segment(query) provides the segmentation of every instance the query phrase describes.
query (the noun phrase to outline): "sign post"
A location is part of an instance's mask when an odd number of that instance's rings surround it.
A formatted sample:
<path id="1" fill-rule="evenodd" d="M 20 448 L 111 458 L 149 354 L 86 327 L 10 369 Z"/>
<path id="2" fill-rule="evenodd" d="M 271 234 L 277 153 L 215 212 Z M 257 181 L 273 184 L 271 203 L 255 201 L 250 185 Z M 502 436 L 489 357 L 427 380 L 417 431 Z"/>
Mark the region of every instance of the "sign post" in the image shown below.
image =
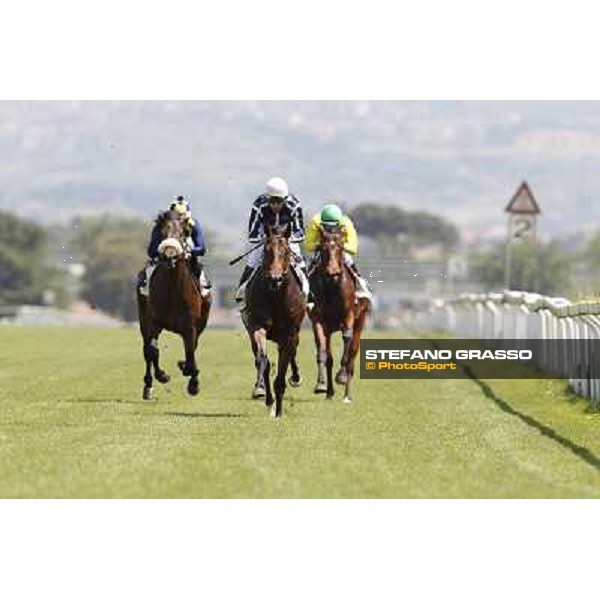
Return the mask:
<path id="1" fill-rule="evenodd" d="M 508 215 L 508 222 L 505 267 L 505 289 L 511 289 L 511 269 L 512 249 L 515 245 L 524 244 L 530 244 L 533 250 L 534 258 L 534 273 L 536 272 L 537 254 L 537 237 L 536 233 L 537 217 L 541 212 L 538 204 L 527 182 L 523 181 L 504 210 Z"/>

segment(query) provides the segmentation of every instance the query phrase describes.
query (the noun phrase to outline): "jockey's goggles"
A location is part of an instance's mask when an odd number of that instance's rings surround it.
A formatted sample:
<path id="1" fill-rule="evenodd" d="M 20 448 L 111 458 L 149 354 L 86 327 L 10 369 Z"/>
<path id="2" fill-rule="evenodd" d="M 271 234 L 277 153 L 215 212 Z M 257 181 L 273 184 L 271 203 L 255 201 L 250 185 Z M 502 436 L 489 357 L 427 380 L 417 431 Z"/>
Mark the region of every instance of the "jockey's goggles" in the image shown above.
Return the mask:
<path id="1" fill-rule="evenodd" d="M 285 198 L 278 197 L 274 196 L 268 198 L 269 205 L 270 204 L 279 204 L 284 202 L 285 200 Z"/>
<path id="2" fill-rule="evenodd" d="M 323 228 L 327 231 L 333 231 L 341 229 L 341 227 L 340 223 L 336 222 L 322 222 L 321 224 Z"/>

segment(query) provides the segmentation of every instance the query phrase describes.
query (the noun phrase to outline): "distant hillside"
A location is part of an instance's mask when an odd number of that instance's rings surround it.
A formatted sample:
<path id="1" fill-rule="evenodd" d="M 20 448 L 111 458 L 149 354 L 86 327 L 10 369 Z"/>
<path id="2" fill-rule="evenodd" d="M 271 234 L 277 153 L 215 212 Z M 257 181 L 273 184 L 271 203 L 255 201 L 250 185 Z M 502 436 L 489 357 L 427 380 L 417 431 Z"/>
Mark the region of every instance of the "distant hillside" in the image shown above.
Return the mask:
<path id="1" fill-rule="evenodd" d="M 148 219 L 175 194 L 190 195 L 195 210 L 211 229 L 233 242 L 245 226 L 248 206 L 271 174 L 285 176 L 310 213 L 326 200 L 337 199 L 351 207 L 361 202 L 382 202 L 413 210 L 429 210 L 454 222 L 468 239 L 501 235 L 506 221 L 501 211 L 520 180 L 528 179 L 542 206 L 541 232 L 562 233 L 598 220 L 600 208 L 593 200 L 600 192 L 600 175 L 595 167 L 600 157 L 600 102 L 229 102 L 1 102 L 0 107 L 0 206 L 43 221 L 66 220 L 70 215 L 107 211 L 134 214 Z"/>

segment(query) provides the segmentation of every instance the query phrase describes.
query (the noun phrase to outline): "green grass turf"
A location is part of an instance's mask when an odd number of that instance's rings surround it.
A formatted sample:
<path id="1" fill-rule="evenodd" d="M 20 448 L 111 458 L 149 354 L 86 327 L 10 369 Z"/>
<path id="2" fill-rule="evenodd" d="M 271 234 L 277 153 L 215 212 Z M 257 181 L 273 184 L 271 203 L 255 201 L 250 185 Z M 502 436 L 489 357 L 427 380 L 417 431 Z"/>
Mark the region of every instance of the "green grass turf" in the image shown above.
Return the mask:
<path id="1" fill-rule="evenodd" d="M 299 389 L 288 388 L 282 421 L 271 421 L 262 402 L 250 400 L 254 367 L 245 335 L 238 331 L 207 331 L 198 353 L 201 375 L 201 395 L 192 399 L 184 393 L 186 380 L 176 372 L 175 364 L 182 354 L 181 340 L 169 334 L 161 336 L 162 362 L 173 378 L 165 387 L 155 383 L 155 400 L 141 401 L 143 366 L 138 330 L 50 329 L 4 327 L 0 328 L 0 497 L 146 498 L 155 497 L 351 497 L 600 497 L 600 471 L 596 460 L 600 453 L 600 415 L 589 411 L 587 402 L 573 399 L 561 381 L 492 381 L 486 391 L 473 380 L 423 381 L 355 381 L 355 403 L 343 406 L 340 388 L 333 402 L 312 394 L 315 375 L 314 354 L 311 332 L 303 330 L 299 360 L 305 384 Z M 489 396 L 489 390 L 508 406 L 543 426 L 542 430 L 504 409 Z M 555 438 L 548 431 L 587 453 L 586 458 Z M 389 333 L 368 332 L 372 337 L 394 337 Z"/>

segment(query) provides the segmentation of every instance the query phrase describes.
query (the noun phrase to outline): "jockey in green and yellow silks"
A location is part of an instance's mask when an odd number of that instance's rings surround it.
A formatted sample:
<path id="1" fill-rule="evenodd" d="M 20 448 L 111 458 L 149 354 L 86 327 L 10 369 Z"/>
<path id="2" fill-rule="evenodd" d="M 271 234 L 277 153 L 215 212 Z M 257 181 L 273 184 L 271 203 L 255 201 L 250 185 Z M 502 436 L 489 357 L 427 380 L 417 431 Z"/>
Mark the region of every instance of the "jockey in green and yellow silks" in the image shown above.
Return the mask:
<path id="1" fill-rule="evenodd" d="M 342 234 L 344 246 L 344 261 L 352 274 L 357 284 L 356 294 L 358 298 L 362 297 L 371 298 L 372 294 L 367 283 L 360 274 L 354 262 L 353 257 L 358 253 L 358 237 L 356 229 L 352 221 L 348 215 L 343 214 L 342 210 L 335 204 L 326 204 L 322 210 L 314 215 L 306 231 L 305 248 L 308 253 L 313 254 L 317 249 L 320 242 L 320 232 L 322 228 L 334 227 L 338 227 Z"/>

